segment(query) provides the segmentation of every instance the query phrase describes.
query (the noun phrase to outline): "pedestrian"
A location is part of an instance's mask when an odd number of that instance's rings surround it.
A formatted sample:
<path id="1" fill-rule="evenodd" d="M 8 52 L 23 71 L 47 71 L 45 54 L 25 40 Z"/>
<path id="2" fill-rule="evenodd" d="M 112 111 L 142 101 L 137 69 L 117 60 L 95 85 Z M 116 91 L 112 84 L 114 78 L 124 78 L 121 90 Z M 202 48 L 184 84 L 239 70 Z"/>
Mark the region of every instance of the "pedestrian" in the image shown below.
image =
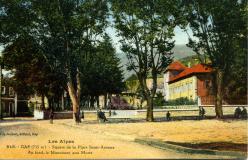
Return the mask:
<path id="1" fill-rule="evenodd" d="M 202 120 L 204 118 L 205 114 L 205 110 L 202 106 L 202 109 L 201 113 L 202 115 L 201 114 Z"/>
<path id="2" fill-rule="evenodd" d="M 237 107 L 235 110 L 234 117 L 238 119 L 241 117 L 241 111 L 240 107 Z"/>
<path id="3" fill-rule="evenodd" d="M 111 117 L 111 113 L 112 114 L 110 109 L 109 112 L 109 117 Z"/>
<path id="4" fill-rule="evenodd" d="M 49 116 L 50 122 L 50 124 L 53 124 L 54 114 L 53 110 L 51 108 Z"/>
<path id="5" fill-rule="evenodd" d="M 171 115 L 169 111 L 168 111 L 166 115 L 167 122 L 168 121 L 172 120 L 171 119 Z"/>
<path id="6" fill-rule="evenodd" d="M 103 122 L 108 121 L 106 118 L 105 113 L 101 111 L 101 108 L 98 113 L 98 117 L 99 119 L 105 121 Z"/>
<path id="7" fill-rule="evenodd" d="M 202 107 L 200 107 L 199 110 L 199 119 L 203 119 L 205 114 L 205 109 Z"/>
<path id="8" fill-rule="evenodd" d="M 83 121 L 84 119 L 84 111 L 82 109 L 81 115 L 82 113 L 81 118 Z"/>
<path id="9" fill-rule="evenodd" d="M 99 120 L 100 114 L 100 110 L 98 108 L 97 110 L 97 120 Z"/>
<path id="10" fill-rule="evenodd" d="M 80 110 L 79 108 L 77 113 L 78 123 L 81 123 Z"/>
<path id="11" fill-rule="evenodd" d="M 202 116 L 202 107 L 199 107 L 199 119 L 203 118 L 202 117 L 201 114 Z"/>
<path id="12" fill-rule="evenodd" d="M 242 119 L 246 119 L 247 117 L 247 111 L 245 107 L 242 107 L 241 116 Z"/>

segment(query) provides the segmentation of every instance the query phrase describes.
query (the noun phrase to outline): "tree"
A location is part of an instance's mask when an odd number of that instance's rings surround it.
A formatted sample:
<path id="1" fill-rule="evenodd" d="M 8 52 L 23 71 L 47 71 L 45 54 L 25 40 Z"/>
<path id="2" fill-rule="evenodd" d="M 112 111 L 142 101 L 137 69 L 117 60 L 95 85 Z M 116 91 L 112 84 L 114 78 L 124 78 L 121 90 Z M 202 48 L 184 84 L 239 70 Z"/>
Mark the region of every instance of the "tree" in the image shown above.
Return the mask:
<path id="1" fill-rule="evenodd" d="M 60 0 L 52 2 L 46 0 L 46 4 L 44 1 L 36 1 L 42 16 L 41 20 L 43 20 L 45 24 L 47 24 L 49 28 L 45 28 L 50 36 L 49 41 L 53 43 L 57 43 L 57 41 L 61 41 L 61 44 L 56 44 L 57 47 L 54 51 L 55 54 L 52 54 L 59 62 L 63 64 L 65 72 L 67 76 L 67 84 L 68 90 L 72 104 L 73 111 L 74 115 L 78 115 L 79 109 L 81 91 L 80 74 L 80 61 L 81 57 L 87 56 L 89 52 L 90 46 L 95 45 L 98 41 L 99 36 L 103 31 L 106 24 L 106 14 L 108 10 L 107 5 L 105 1 L 99 0 L 89 1 L 91 0 L 77 1 Z M 52 6 L 49 8 L 46 6 Z"/>
<path id="2" fill-rule="evenodd" d="M 45 58 L 51 66 L 57 68 L 61 65 L 61 70 L 66 74 L 67 86 L 71 101 L 72 101 L 73 115 L 78 115 L 81 91 L 80 74 L 79 66 L 81 57 L 87 56 L 87 47 L 97 44 L 102 32 L 103 32 L 107 23 L 106 20 L 108 9 L 106 1 L 102 0 L 52 0 L 54 1 L 46 0 L 41 1 L 37 0 L 10 0 L 12 1 L 5 0 L 1 0 L 1 10 L 0 15 L 1 25 L 0 44 L 9 45 L 19 38 L 27 35 L 32 37 L 32 38 L 38 45 L 39 50 L 43 51 Z"/>
<path id="3" fill-rule="evenodd" d="M 39 47 L 36 47 L 35 41 L 32 41 L 32 37 L 21 37 L 5 48 L 3 52 L 3 59 L 6 69 L 11 70 L 14 76 L 13 78 L 15 83 L 14 87 L 17 92 L 23 95 L 29 96 L 35 93 L 41 95 L 42 99 L 42 106 L 44 107 L 44 101 L 45 95 L 48 99 L 49 105 L 50 108 L 53 104 L 50 102 L 61 97 L 66 86 L 65 82 L 66 82 L 65 75 L 57 70 L 54 70 L 48 63 L 39 49 Z"/>
<path id="4" fill-rule="evenodd" d="M 246 37 L 243 37 L 243 38 L 239 43 L 240 48 L 239 49 L 237 48 L 235 52 L 236 52 L 236 54 L 234 58 L 230 63 L 230 68 L 227 72 L 224 78 L 224 85 L 225 83 L 224 90 L 224 96 L 223 94 L 224 99 L 231 102 L 231 103 L 240 104 L 246 104 L 247 102 L 247 44 Z"/>
<path id="5" fill-rule="evenodd" d="M 172 39 L 174 34 L 173 32 L 176 25 L 176 20 L 173 14 L 176 13 L 177 8 L 176 3 L 172 1 L 154 0 L 155 1 L 147 0 L 126 0 L 124 1 L 112 0 L 112 8 L 113 14 L 115 21 L 115 27 L 118 31 L 118 35 L 121 37 L 122 51 L 126 54 L 128 61 L 128 69 L 132 70 L 136 73 L 141 87 L 142 93 L 148 105 L 147 108 L 147 112 L 146 121 L 153 121 L 153 99 L 156 93 L 157 85 L 157 75 L 171 62 L 172 56 L 171 58 L 172 53 L 171 50 L 174 46 L 174 42 Z M 146 81 L 147 77 L 150 72 L 153 80 L 153 85 L 151 89 L 148 88 Z"/>
<path id="6" fill-rule="evenodd" d="M 92 100 L 92 104 L 95 98 L 98 101 L 100 95 L 105 95 L 105 103 L 107 94 L 120 94 L 124 87 L 122 71 L 120 67 L 120 60 L 116 55 L 116 53 L 109 36 L 105 34 L 102 41 L 94 48 L 95 52 L 90 52 L 87 58 L 88 59 L 83 58 L 82 61 L 83 62 L 80 70 L 82 71 L 81 80 L 83 83 L 82 88 L 82 92 L 83 96 L 90 96 Z M 105 106 L 106 108 L 106 103 Z"/>
<path id="7" fill-rule="evenodd" d="M 232 65 L 233 60 L 241 53 L 246 52 L 246 45 L 240 45 L 242 44 L 246 44 L 247 26 L 246 20 L 247 14 L 247 0 L 235 0 L 231 1 L 227 0 L 220 0 L 216 1 L 212 0 L 207 1 L 195 0 L 182 0 L 183 4 L 180 8 L 184 11 L 184 15 L 186 18 L 186 23 L 188 23 L 193 32 L 193 36 L 198 38 L 198 40 L 194 40 L 190 37 L 188 46 L 190 46 L 198 55 L 202 49 L 204 55 L 205 55 L 210 59 L 212 66 L 215 70 L 216 99 L 215 104 L 216 118 L 222 118 L 223 116 L 222 106 L 223 92 L 223 80 L 226 79 Z"/>

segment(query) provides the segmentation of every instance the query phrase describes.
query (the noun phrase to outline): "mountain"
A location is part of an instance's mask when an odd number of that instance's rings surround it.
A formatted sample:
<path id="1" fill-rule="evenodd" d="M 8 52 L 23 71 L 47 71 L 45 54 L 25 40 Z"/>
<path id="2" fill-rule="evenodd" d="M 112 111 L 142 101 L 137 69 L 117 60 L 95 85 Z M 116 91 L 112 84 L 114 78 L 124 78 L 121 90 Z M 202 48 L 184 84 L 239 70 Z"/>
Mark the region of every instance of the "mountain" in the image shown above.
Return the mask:
<path id="1" fill-rule="evenodd" d="M 173 55 L 174 59 L 178 60 L 180 59 L 194 55 L 195 55 L 194 51 L 190 48 L 185 45 L 175 45 L 175 47 L 171 50 L 175 53 Z"/>
<path id="2" fill-rule="evenodd" d="M 194 51 L 190 48 L 185 45 L 175 45 L 175 46 L 172 50 L 174 54 L 173 55 L 174 59 L 177 60 L 187 57 L 191 57 L 191 56 L 195 55 Z M 117 55 L 120 59 L 121 60 L 121 64 L 119 65 L 121 65 L 124 72 L 124 77 L 125 79 L 132 75 L 135 72 L 131 71 L 127 71 L 126 69 L 126 65 L 128 61 L 124 53 L 117 53 Z"/>

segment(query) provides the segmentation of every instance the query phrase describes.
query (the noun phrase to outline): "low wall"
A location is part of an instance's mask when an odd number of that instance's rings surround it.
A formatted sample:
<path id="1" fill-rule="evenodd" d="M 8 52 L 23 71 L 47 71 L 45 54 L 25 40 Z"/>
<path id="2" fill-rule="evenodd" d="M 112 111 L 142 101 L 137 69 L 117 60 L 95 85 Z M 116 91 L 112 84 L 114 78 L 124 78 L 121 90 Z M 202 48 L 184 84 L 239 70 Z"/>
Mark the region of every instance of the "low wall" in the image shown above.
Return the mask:
<path id="1" fill-rule="evenodd" d="M 165 117 L 168 110 L 169 111 L 170 111 L 172 117 L 175 116 L 198 116 L 199 114 L 199 107 L 197 106 L 190 106 L 184 105 L 186 106 L 174 106 L 166 107 L 166 109 L 154 109 L 154 117 Z M 143 110 L 111 110 L 111 116 L 129 117 L 130 116 L 134 118 L 145 118 L 146 116 L 146 109 L 141 109 Z M 54 117 L 54 119 L 72 119 L 73 115 L 72 111 L 66 111 L 64 112 L 55 112 Z M 84 111 L 84 115 L 85 119 L 90 120 L 96 120 L 97 118 L 97 111 Z M 233 115 L 236 108 L 237 107 L 229 106 L 225 106 L 227 107 L 223 107 L 223 111 L 224 115 Z M 204 106 L 206 112 L 206 116 L 214 116 L 215 114 L 215 108 L 210 106 L 206 107 Z M 45 111 L 44 115 L 44 119 L 49 119 L 49 111 Z M 109 110 L 103 110 L 101 111 L 105 112 L 106 117 L 109 117 Z"/>
<path id="2" fill-rule="evenodd" d="M 54 112 L 54 119 L 72 119 L 73 117 L 73 112 L 71 111 L 66 111 L 64 112 Z M 84 116 L 88 118 L 89 119 L 96 119 L 96 111 L 84 111 Z M 44 119 L 49 119 L 49 116 L 50 112 L 48 111 L 44 111 Z"/>
<path id="3" fill-rule="evenodd" d="M 73 117 L 73 113 L 71 112 L 55 112 L 54 117 L 54 119 L 72 119 Z"/>
<path id="4" fill-rule="evenodd" d="M 54 119 L 72 119 L 73 117 L 72 111 L 67 111 L 69 112 L 54 112 Z M 44 111 L 44 118 L 42 119 L 49 119 L 50 112 L 48 111 Z"/>

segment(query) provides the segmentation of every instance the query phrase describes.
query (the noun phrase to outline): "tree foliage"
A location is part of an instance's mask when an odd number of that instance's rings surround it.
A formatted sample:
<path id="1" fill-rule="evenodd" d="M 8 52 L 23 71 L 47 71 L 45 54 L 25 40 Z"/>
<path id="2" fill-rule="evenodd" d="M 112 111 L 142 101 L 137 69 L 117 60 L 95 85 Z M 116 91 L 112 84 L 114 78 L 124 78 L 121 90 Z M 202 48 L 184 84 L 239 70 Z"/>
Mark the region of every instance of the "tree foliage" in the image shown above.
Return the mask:
<path id="1" fill-rule="evenodd" d="M 102 63 L 112 69 L 107 69 L 111 76 L 107 77 L 107 73 L 100 77 L 108 82 L 101 84 L 111 87 L 105 91 L 120 92 L 120 88 L 111 85 L 113 81 L 117 81 L 121 83 L 122 76 L 118 66 L 119 61 L 115 56 L 110 44 L 104 36 L 105 29 L 107 25 L 108 8 L 107 1 L 103 0 L 42 0 L 44 1 L 36 0 L 1 0 L 0 7 L 0 25 L 1 29 L 0 34 L 0 44 L 4 46 L 9 52 L 13 56 L 17 55 L 15 60 L 18 61 L 18 57 L 23 57 L 23 65 L 14 67 L 20 67 L 21 72 L 25 71 L 30 72 L 34 72 L 37 68 L 37 74 L 32 76 L 29 80 L 38 84 L 42 81 L 42 86 L 47 85 L 43 78 L 49 81 L 49 85 L 62 84 L 54 80 L 62 78 L 55 73 L 63 73 L 72 104 L 74 114 L 78 113 L 80 101 L 82 85 L 87 78 L 84 78 L 90 70 L 95 72 L 94 80 L 98 84 L 89 86 L 88 92 L 94 92 L 90 89 L 95 89 L 95 92 L 100 92 L 96 86 L 100 85 L 97 80 L 96 70 L 99 71 Z M 15 47 L 19 43 L 24 44 L 18 46 L 18 50 L 13 50 L 10 48 Z M 94 60 L 93 64 L 90 64 L 90 60 Z M 88 65 L 93 68 L 87 70 Z M 38 71 L 39 64 L 42 67 Z M 52 77 L 48 76 L 50 72 Z M 107 49 L 105 45 L 109 45 Z M 27 58 L 31 55 L 30 59 Z M 108 85 L 105 83 L 111 83 Z M 106 55 L 106 60 L 104 55 Z M 47 88 L 41 87 L 43 89 Z"/>
<path id="2" fill-rule="evenodd" d="M 114 14 L 115 22 L 115 27 L 118 32 L 118 36 L 122 37 L 121 38 L 122 50 L 125 53 L 128 60 L 128 69 L 133 70 L 136 74 L 138 78 L 142 91 L 142 93 L 148 103 L 147 112 L 147 121 L 153 121 L 153 98 L 155 95 L 157 87 L 157 75 L 171 62 L 172 56 L 171 58 L 172 53 L 171 50 L 174 46 L 174 41 L 172 40 L 174 28 L 176 25 L 176 19 L 173 13 L 176 13 L 177 7 L 173 1 L 163 1 L 157 0 L 153 1 L 147 0 L 126 0 L 124 1 L 112 0 L 112 9 Z M 146 80 L 149 73 L 151 73 L 153 80 L 153 85 L 152 89 L 149 89 L 146 83 Z"/>
<path id="3" fill-rule="evenodd" d="M 181 8 L 184 14 L 186 24 L 190 24 L 189 25 L 193 32 L 193 36 L 198 38 L 195 40 L 190 36 L 188 46 L 192 48 L 198 54 L 200 54 L 200 50 L 210 59 L 212 66 L 216 72 L 215 76 L 216 92 L 216 115 L 219 119 L 223 116 L 222 109 L 223 83 L 229 83 L 225 80 L 229 80 L 230 72 L 234 72 L 234 67 L 242 65 L 242 69 L 246 70 L 245 63 L 237 57 L 242 57 L 244 58 L 247 51 L 246 41 L 247 29 L 247 0 L 235 0 L 231 1 L 227 0 L 221 0 L 217 1 L 211 0 L 207 1 L 195 0 L 183 0 Z M 244 72 L 240 71 L 242 75 L 240 79 L 244 80 Z"/>
<path id="4" fill-rule="evenodd" d="M 106 93 L 113 94 L 119 94 L 124 89 L 123 76 L 120 64 L 120 60 L 116 55 L 115 50 L 112 44 L 110 37 L 106 34 L 103 38 L 103 41 L 99 43 L 99 45 L 95 47 L 95 52 L 92 52 L 87 58 L 89 59 L 82 59 L 83 62 L 80 70 L 81 70 L 82 91 L 84 96 L 98 96 L 108 94 Z"/>
<path id="5" fill-rule="evenodd" d="M 15 90 L 23 95 L 29 96 L 35 93 L 42 96 L 42 97 L 46 96 L 49 100 L 53 99 L 58 101 L 63 93 L 66 86 L 66 78 L 65 74 L 56 70 L 50 66 L 39 49 L 39 47 L 36 47 L 35 41 L 32 41 L 31 37 L 21 37 L 11 44 L 7 46 L 3 52 L 3 59 L 6 69 L 12 70 L 14 76 L 13 78 L 15 82 L 14 84 Z"/>

